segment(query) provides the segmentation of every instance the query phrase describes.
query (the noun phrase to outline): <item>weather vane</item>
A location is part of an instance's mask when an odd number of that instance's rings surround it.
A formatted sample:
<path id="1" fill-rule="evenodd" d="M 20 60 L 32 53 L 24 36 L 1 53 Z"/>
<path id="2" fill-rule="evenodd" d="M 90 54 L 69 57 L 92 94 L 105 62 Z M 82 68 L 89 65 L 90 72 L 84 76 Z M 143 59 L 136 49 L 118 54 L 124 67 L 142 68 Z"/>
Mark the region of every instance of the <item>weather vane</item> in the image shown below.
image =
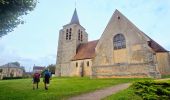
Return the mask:
<path id="1" fill-rule="evenodd" d="M 76 7 L 77 0 L 75 0 L 75 9 Z"/>

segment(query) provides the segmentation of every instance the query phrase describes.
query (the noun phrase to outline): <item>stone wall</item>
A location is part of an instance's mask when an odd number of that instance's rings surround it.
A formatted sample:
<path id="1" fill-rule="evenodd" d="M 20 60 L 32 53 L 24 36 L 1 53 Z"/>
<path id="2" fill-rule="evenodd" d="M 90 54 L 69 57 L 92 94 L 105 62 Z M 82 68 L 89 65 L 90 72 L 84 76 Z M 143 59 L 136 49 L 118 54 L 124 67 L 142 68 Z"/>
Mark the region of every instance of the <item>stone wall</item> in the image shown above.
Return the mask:
<path id="1" fill-rule="evenodd" d="M 164 75 L 170 74 L 170 56 L 168 52 L 166 53 L 156 53 L 156 56 L 158 68 L 161 74 Z"/>
<path id="2" fill-rule="evenodd" d="M 140 63 L 142 64 L 119 64 L 115 65 L 99 66 L 93 66 L 92 69 L 93 72 L 92 75 L 93 78 L 134 78 L 139 77 L 137 78 L 151 77 L 160 78 L 160 74 L 157 72 L 152 72 L 152 66 L 154 66 L 153 68 L 156 66 L 152 65 L 151 65 L 143 63 L 144 64 Z"/>
<path id="3" fill-rule="evenodd" d="M 91 61 L 93 61 L 93 67 L 92 67 L 96 77 L 103 77 L 106 75 L 102 75 L 102 71 L 107 72 L 103 74 L 108 74 L 105 76 L 116 77 L 160 77 L 160 75 L 156 65 L 156 60 L 154 55 L 155 53 L 148 45 L 149 38 L 132 23 L 124 16 L 119 12 L 117 10 L 113 15 L 105 29 L 96 47 L 96 54 L 95 58 Z M 125 38 L 126 44 L 126 48 L 115 50 L 114 51 L 114 46 L 113 39 L 116 34 L 122 34 Z M 110 70 L 107 69 L 108 66 Z"/>
<path id="4" fill-rule="evenodd" d="M 92 72 L 91 67 L 92 67 L 92 63 L 91 59 L 83 59 L 85 60 L 80 60 L 72 61 L 71 64 L 73 68 L 74 66 L 74 74 L 73 72 L 74 76 L 91 76 Z"/>
<path id="5" fill-rule="evenodd" d="M 23 69 L 19 68 L 14 68 L 16 67 L 12 68 L 11 67 L 7 68 L 9 67 L 4 67 L 4 68 L 0 68 L 1 69 L 2 69 L 2 73 L 1 71 L 0 76 L 1 80 L 3 77 L 22 77 L 23 75 Z"/>

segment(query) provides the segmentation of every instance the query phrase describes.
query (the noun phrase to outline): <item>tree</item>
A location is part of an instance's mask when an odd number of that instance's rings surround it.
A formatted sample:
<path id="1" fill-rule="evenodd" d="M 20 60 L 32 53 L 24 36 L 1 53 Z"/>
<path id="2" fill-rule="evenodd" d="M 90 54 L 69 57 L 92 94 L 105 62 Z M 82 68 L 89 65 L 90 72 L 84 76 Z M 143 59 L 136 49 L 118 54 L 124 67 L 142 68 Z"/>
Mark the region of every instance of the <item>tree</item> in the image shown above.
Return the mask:
<path id="1" fill-rule="evenodd" d="M 48 65 L 46 69 L 47 69 L 53 74 L 55 74 L 55 69 L 56 65 L 55 64 L 51 64 L 49 65 Z"/>
<path id="2" fill-rule="evenodd" d="M 20 63 L 16 61 L 17 62 L 11 62 L 11 64 L 13 64 L 19 67 L 20 67 Z"/>
<path id="3" fill-rule="evenodd" d="M 27 15 L 28 13 L 28 12 L 32 11 L 35 7 L 37 3 L 37 0 L 0 0 L 0 37 L 4 36 L 5 35 L 9 32 L 14 31 L 12 30 L 20 24 L 23 24 L 24 23 L 22 19 L 22 15 Z"/>

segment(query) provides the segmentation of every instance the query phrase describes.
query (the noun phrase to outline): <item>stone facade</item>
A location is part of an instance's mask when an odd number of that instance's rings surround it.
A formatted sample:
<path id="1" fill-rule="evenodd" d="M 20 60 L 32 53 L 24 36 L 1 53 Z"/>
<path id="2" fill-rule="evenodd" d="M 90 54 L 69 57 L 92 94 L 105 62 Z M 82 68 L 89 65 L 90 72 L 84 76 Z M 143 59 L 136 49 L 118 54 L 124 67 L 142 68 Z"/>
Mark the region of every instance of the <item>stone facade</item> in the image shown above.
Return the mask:
<path id="1" fill-rule="evenodd" d="M 7 64 L 2 66 L 0 66 L 0 79 L 3 79 L 3 77 L 22 77 L 24 73 L 24 71 L 23 67 L 17 66 L 10 63 Z"/>
<path id="2" fill-rule="evenodd" d="M 56 75 L 67 76 L 90 76 L 100 78 L 131 77 L 153 77 L 158 78 L 162 76 L 160 75 L 166 74 L 170 74 L 170 56 L 169 52 L 162 47 L 141 31 L 131 22 L 122 14 L 117 10 L 116 10 L 110 20 L 103 33 L 101 37 L 98 41 L 88 42 L 88 36 L 83 27 L 78 23 L 71 23 L 64 26 L 62 30 L 60 30 L 59 36 L 59 40 L 58 49 Z M 73 28 L 72 40 L 65 40 L 66 34 L 66 29 Z M 78 36 L 78 31 L 79 29 L 83 30 L 83 41 L 79 43 Z M 90 64 L 89 67 L 85 67 L 84 62 L 88 62 L 85 60 L 89 60 Z M 77 67 L 76 63 L 80 63 L 82 65 Z M 92 49 L 88 51 L 89 47 L 94 49 L 94 53 Z M 74 17 L 75 13 L 73 16 Z"/>

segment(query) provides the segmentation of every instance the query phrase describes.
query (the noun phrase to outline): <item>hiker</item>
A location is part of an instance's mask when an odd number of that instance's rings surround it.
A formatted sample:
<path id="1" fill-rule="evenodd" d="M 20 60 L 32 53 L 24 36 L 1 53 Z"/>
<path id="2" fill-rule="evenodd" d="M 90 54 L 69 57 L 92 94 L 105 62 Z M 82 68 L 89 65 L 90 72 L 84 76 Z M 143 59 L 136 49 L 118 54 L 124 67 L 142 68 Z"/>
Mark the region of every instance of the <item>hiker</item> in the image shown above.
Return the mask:
<path id="1" fill-rule="evenodd" d="M 33 76 L 33 91 L 35 88 L 35 84 L 36 86 L 37 90 L 38 89 L 38 85 L 40 81 L 40 74 L 37 72 L 35 72 Z"/>
<path id="2" fill-rule="evenodd" d="M 48 90 L 49 82 L 50 84 L 51 73 L 46 69 L 44 73 L 44 77 L 43 81 L 44 81 L 45 90 Z"/>

